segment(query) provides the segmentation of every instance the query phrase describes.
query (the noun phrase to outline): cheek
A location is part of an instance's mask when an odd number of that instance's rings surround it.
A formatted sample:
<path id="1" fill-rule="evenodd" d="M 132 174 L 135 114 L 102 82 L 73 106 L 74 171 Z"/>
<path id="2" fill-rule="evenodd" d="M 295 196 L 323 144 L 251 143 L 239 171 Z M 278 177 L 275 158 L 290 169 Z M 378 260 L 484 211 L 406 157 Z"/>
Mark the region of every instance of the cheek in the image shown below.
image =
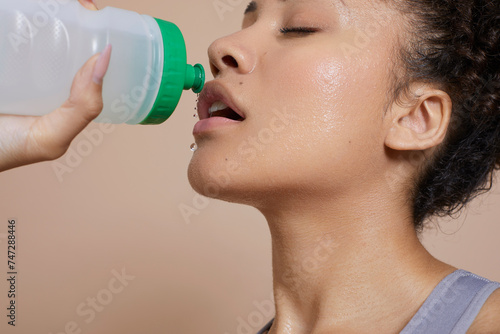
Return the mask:
<path id="1" fill-rule="evenodd" d="M 279 137 L 279 145 L 269 149 L 273 155 L 280 158 L 289 171 L 299 173 L 306 178 L 309 170 L 309 175 L 341 172 L 339 165 L 364 167 L 358 162 L 381 143 L 377 135 L 381 125 L 381 105 L 379 97 L 385 94 L 373 82 L 380 82 L 378 69 L 371 71 L 340 56 L 318 58 L 317 54 L 329 54 L 325 50 L 315 53 L 308 53 L 303 56 L 276 63 L 274 70 L 268 73 L 277 73 L 267 91 L 272 93 L 269 105 L 289 115 L 290 123 L 284 135 Z"/>
<path id="2" fill-rule="evenodd" d="M 349 124 L 354 115 L 349 109 L 348 96 L 352 89 L 348 74 L 343 63 L 334 58 L 319 58 L 312 53 L 308 53 L 302 56 L 277 64 L 275 70 L 277 74 L 269 91 L 273 92 L 272 108 L 282 110 L 288 114 L 290 119 L 290 124 L 287 130 L 287 138 L 283 138 L 290 147 L 309 149 L 311 145 L 328 145 L 332 140 L 341 141 L 341 135 L 348 136 L 346 124 Z M 310 150 L 312 154 L 317 150 Z"/>

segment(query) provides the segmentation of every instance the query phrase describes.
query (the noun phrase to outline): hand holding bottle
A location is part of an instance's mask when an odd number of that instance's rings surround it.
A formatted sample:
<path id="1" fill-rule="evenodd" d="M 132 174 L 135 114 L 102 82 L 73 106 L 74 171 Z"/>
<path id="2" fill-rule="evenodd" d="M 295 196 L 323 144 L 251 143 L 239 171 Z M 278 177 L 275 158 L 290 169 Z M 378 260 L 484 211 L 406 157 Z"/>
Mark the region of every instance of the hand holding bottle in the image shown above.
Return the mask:
<path id="1" fill-rule="evenodd" d="M 65 153 L 73 139 L 94 119 L 98 116 L 102 109 L 103 102 L 102 97 L 102 81 L 109 63 L 111 49 L 109 45 L 103 52 L 90 58 L 75 76 L 69 98 L 57 109 L 47 115 L 35 117 L 29 116 L 22 116 L 0 115 L 0 172 L 20 166 L 43 161 L 57 159 Z M 98 10 L 91 0 L 78 0 L 86 9 Z"/>

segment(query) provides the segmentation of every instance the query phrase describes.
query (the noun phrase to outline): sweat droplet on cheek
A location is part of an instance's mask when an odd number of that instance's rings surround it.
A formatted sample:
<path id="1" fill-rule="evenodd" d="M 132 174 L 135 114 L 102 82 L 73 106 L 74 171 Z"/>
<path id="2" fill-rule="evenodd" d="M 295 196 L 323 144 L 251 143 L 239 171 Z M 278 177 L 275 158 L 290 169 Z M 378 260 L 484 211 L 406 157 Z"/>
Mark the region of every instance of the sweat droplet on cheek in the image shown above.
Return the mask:
<path id="1" fill-rule="evenodd" d="M 314 85 L 316 89 L 315 94 L 316 99 L 315 111 L 315 120 L 319 127 L 325 132 L 337 131 L 340 126 L 345 123 L 344 113 L 348 112 L 349 108 L 344 99 L 350 94 L 352 86 L 349 81 L 343 64 L 339 61 L 335 59 L 329 59 L 320 61 L 313 67 L 314 75 Z"/>
<path id="2" fill-rule="evenodd" d="M 338 61 L 332 59 L 332 60 L 323 61 L 317 64 L 318 65 L 314 69 L 317 87 L 327 96 L 332 93 L 336 95 L 335 93 L 339 91 L 349 83 L 345 80 L 346 76 L 345 69 L 345 65 Z"/>

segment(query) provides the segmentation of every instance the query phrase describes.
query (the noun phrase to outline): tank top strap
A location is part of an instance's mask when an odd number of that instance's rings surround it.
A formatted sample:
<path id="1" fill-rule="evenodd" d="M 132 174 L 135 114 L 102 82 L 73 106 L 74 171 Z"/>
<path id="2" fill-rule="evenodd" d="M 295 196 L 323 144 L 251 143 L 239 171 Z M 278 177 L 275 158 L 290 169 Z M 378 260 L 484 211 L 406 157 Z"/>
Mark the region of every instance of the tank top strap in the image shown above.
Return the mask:
<path id="1" fill-rule="evenodd" d="M 491 281 L 487 279 L 462 269 L 458 269 L 444 278 L 434 289 L 411 320 L 399 334 L 442 334 L 446 333 L 455 334 L 464 334 L 475 319 L 481 308 L 493 291 L 500 287 L 500 283 Z"/>
<path id="2" fill-rule="evenodd" d="M 265 334 L 271 327 L 274 320 L 274 318 L 270 320 L 257 334 Z"/>
<path id="3" fill-rule="evenodd" d="M 399 334 L 465 334 L 489 296 L 497 289 L 500 288 L 500 283 L 491 281 L 485 278 L 462 269 L 458 269 L 441 280 L 424 302 L 415 315 Z M 256 334 L 264 334 L 271 328 L 274 318 L 273 318 Z"/>

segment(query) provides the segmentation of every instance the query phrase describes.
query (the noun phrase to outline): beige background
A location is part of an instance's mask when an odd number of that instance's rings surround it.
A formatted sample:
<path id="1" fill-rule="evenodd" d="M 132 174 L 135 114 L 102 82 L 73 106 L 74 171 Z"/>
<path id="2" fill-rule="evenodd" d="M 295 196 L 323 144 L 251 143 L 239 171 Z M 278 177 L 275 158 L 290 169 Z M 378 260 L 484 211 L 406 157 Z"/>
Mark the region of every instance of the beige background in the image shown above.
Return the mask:
<path id="1" fill-rule="evenodd" d="M 0 275 L 0 333 L 44 334 L 55 333 L 119 333 L 123 334 L 156 333 L 194 334 L 205 333 L 255 333 L 272 315 L 270 305 L 272 286 L 270 254 L 270 240 L 266 223 L 259 213 L 250 208 L 214 201 L 200 202 L 186 180 L 186 167 L 190 159 L 195 95 L 186 92 L 177 111 L 169 121 L 160 126 L 119 126 L 104 136 L 102 142 L 91 146 L 90 152 L 60 181 L 56 176 L 53 161 L 21 168 L 0 174 Z M 500 280 L 500 223 L 500 194 L 497 190 L 475 202 L 468 214 L 441 224 L 443 231 L 433 230 L 425 234 L 424 244 L 440 259 L 495 280 Z M 206 49 L 213 40 L 238 29 L 246 2 L 235 0 L 206 1 L 180 0 L 99 0 L 98 7 L 115 6 L 159 17 L 177 23 L 185 35 L 191 63 L 200 62 L 208 68 Z M 16 218 L 18 226 L 18 292 L 17 325 L 15 329 L 6 325 L 6 240 L 8 218 Z M 96 298 L 102 308 L 88 324 L 89 316 L 77 313 L 77 307 L 88 302 L 89 298 Z M 113 281 L 113 270 L 136 277 L 118 292 L 119 284 Z M 196 207 L 201 208 L 187 220 L 182 217 L 179 207 Z M 88 142 L 84 133 L 75 139 L 71 149 L 83 148 Z M 226 4 L 228 11 L 219 16 L 214 5 Z M 93 124 L 86 132 L 98 131 L 100 126 Z M 65 164 L 70 157 L 66 155 L 57 161 Z M 115 293 L 110 292 L 109 282 L 114 284 Z"/>

